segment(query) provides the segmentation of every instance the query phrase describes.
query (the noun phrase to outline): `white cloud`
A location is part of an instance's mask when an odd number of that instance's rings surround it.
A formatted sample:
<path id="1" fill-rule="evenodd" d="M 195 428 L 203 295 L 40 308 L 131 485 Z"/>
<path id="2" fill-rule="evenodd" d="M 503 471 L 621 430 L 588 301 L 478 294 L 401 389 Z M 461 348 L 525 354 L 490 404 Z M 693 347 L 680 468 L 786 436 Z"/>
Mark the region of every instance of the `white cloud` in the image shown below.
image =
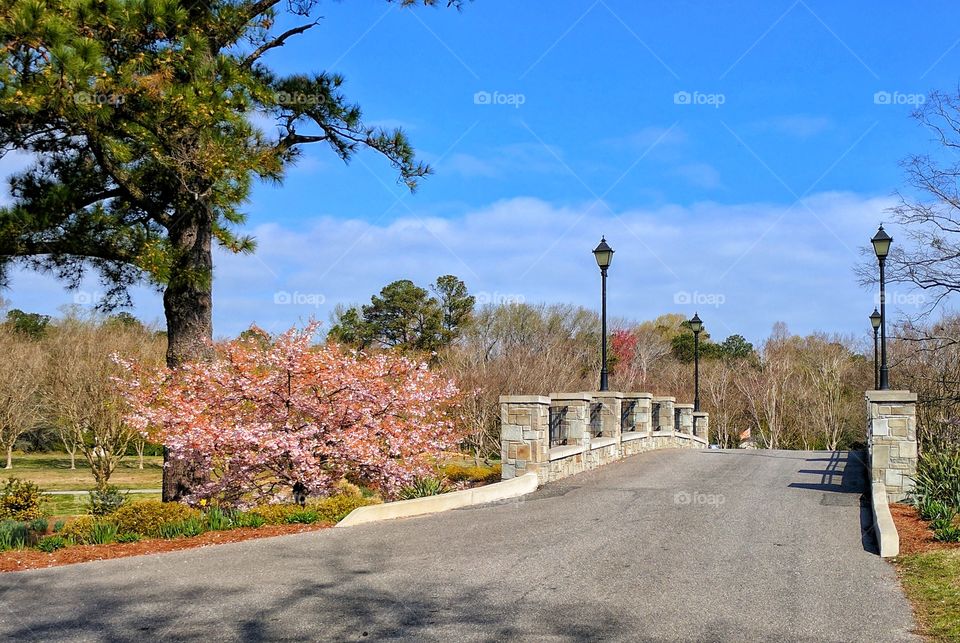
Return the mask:
<path id="1" fill-rule="evenodd" d="M 833 121 L 827 117 L 796 114 L 777 117 L 761 121 L 756 124 L 759 129 L 765 131 L 772 131 L 795 138 L 802 139 L 810 138 L 827 130 L 832 127 Z"/>
<path id="2" fill-rule="evenodd" d="M 218 335 L 235 334 L 253 322 L 277 331 L 313 316 L 325 321 L 337 303 L 360 303 L 392 280 L 407 278 L 425 286 L 441 274 L 453 273 L 464 279 L 472 291 L 490 298 L 513 297 L 532 302 L 570 302 L 592 307 L 598 306 L 599 277 L 591 251 L 603 233 L 616 251 L 609 278 L 610 314 L 642 320 L 667 312 L 700 313 L 716 338 L 738 331 L 754 341 L 765 336 L 774 322 L 783 319 L 795 333 L 822 330 L 859 332 L 873 306 L 873 294 L 858 287 L 852 268 L 891 200 L 844 193 L 820 193 L 795 206 L 763 204 L 722 205 L 710 202 L 611 212 L 601 204 L 556 205 L 530 196 L 504 200 L 454 218 L 404 216 L 384 225 L 304 213 L 302 226 L 262 225 L 253 230 L 260 246 L 255 256 L 216 255 L 215 326 Z M 74 300 L 53 279 L 25 273 L 16 275 L 9 296 L 14 306 L 49 313 Z M 162 316 L 160 296 L 142 288 L 135 293 L 138 314 L 150 320 Z"/>

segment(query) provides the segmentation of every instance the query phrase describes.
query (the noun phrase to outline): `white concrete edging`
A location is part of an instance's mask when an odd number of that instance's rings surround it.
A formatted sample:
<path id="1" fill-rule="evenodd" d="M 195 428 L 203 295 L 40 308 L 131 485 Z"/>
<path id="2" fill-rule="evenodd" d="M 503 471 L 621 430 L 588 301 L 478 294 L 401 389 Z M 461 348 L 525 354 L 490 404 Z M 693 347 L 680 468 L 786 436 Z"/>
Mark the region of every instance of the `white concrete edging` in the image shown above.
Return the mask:
<path id="1" fill-rule="evenodd" d="M 354 510 L 338 523 L 335 527 L 346 527 L 378 521 L 437 513 L 463 507 L 488 503 L 523 496 L 538 489 L 538 476 L 534 473 L 529 473 L 515 478 L 475 488 L 426 497 L 360 507 Z"/>
<path id="2" fill-rule="evenodd" d="M 899 554 L 899 536 L 889 508 L 885 483 L 881 481 L 872 483 L 871 490 L 871 501 L 873 516 L 873 523 L 874 531 L 880 552 L 880 556 L 885 558 L 894 557 Z"/>

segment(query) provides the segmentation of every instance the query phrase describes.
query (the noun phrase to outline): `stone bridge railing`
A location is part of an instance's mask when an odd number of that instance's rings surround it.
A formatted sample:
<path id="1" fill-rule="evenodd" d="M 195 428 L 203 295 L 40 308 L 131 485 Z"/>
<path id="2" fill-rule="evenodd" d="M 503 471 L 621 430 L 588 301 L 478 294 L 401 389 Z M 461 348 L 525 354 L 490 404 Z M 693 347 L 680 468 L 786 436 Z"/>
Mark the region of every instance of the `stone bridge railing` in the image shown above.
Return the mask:
<path id="1" fill-rule="evenodd" d="M 647 393 L 598 392 L 554 393 L 549 396 L 504 396 L 500 397 L 502 478 L 508 479 L 528 473 L 536 473 L 541 483 L 547 482 L 592 469 L 627 456 L 655 449 L 670 448 L 707 448 L 709 432 L 709 415 L 704 412 L 695 412 L 693 404 L 677 404 L 674 397 L 656 397 Z"/>
<path id="2" fill-rule="evenodd" d="M 871 483 L 884 483 L 888 501 L 893 502 L 904 500 L 913 489 L 917 469 L 918 453 L 916 426 L 916 408 L 917 394 L 904 390 L 875 390 L 866 392 L 868 435 L 868 457 L 871 474 Z"/>

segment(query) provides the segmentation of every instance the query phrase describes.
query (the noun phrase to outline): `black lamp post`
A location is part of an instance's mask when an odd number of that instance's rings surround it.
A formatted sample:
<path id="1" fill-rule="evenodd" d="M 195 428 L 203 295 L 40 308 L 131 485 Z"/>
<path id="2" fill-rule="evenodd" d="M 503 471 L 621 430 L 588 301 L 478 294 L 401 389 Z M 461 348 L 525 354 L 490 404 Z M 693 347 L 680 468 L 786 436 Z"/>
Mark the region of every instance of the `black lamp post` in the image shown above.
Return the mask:
<path id="1" fill-rule="evenodd" d="M 699 335 L 703 328 L 703 323 L 695 312 L 694 317 L 688 322 L 691 329 L 694 334 L 694 351 L 695 373 L 695 386 L 694 409 L 695 413 L 700 411 L 699 389 Z"/>
<path id="2" fill-rule="evenodd" d="M 874 390 L 879 390 L 879 364 L 878 341 L 878 332 L 881 325 L 881 316 L 876 308 L 869 317 L 873 330 L 874 364 L 875 385 Z"/>
<path id="3" fill-rule="evenodd" d="M 602 357 L 602 365 L 600 377 L 600 391 L 608 391 L 607 353 L 607 325 L 606 302 L 606 288 L 607 270 L 611 263 L 614 252 L 606 242 L 603 236 L 601 241 L 597 247 L 593 250 L 597 263 L 601 270 L 602 292 Z"/>
<path id="4" fill-rule="evenodd" d="M 887 359 L 885 324 L 886 320 L 885 309 L 885 262 L 893 239 L 886 233 L 881 225 L 871 241 L 878 259 L 879 265 L 880 293 L 880 353 L 879 390 L 889 390 L 889 385 Z"/>

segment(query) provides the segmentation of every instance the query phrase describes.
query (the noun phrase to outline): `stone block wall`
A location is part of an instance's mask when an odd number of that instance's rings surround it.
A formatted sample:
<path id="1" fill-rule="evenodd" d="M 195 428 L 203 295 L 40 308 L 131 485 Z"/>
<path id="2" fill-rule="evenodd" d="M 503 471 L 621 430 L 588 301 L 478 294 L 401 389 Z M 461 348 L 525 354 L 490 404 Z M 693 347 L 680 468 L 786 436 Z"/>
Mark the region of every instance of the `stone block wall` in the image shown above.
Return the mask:
<path id="1" fill-rule="evenodd" d="M 693 413 L 694 429 L 694 435 L 703 438 L 709 442 L 709 414 L 701 411 L 696 411 Z"/>
<path id="2" fill-rule="evenodd" d="M 676 427 L 674 431 L 688 435 L 693 435 L 694 417 L 694 404 L 675 404 Z"/>
<path id="3" fill-rule="evenodd" d="M 653 418 L 654 398 L 648 393 L 586 392 L 582 393 L 556 393 L 549 396 L 504 396 L 500 398 L 502 431 L 501 438 L 502 478 L 507 479 L 528 473 L 536 473 L 541 483 L 547 482 L 599 467 L 630 455 L 661 448 L 706 448 L 706 439 L 694 434 L 692 405 L 682 405 L 675 410 L 673 398 L 660 398 L 658 418 Z M 566 438 L 563 444 L 550 445 L 551 417 L 559 434 Z M 681 425 L 688 428 L 687 432 L 675 431 L 674 413 L 682 415 Z M 653 431 L 654 423 L 664 421 L 667 416 L 672 421 L 660 431 Z M 591 410 L 599 428 L 599 434 L 595 434 L 590 428 Z"/>
<path id="4" fill-rule="evenodd" d="M 868 455 L 872 482 L 884 482 L 889 502 L 895 502 L 907 498 L 914 485 L 918 458 L 916 428 L 916 394 L 902 390 L 887 390 L 883 391 L 866 391 L 868 434 Z"/>
<path id="5" fill-rule="evenodd" d="M 674 405 L 676 401 L 674 397 L 654 397 L 653 400 L 657 411 L 653 420 L 653 430 L 660 432 L 664 431 L 673 432 L 675 429 L 676 422 Z"/>

